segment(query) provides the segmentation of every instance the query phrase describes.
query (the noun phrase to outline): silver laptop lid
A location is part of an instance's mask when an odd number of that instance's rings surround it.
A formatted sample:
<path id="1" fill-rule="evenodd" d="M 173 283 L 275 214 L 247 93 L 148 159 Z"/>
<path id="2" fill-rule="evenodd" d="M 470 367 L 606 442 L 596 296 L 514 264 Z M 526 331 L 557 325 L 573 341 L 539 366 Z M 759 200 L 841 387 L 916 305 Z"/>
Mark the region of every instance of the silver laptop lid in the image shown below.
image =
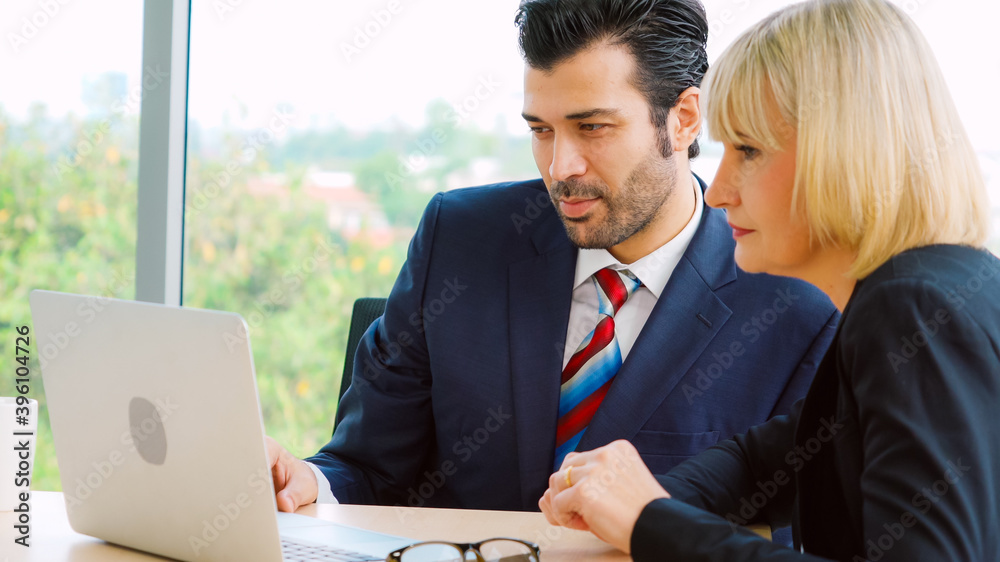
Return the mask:
<path id="1" fill-rule="evenodd" d="M 273 490 L 266 459 L 263 429 L 246 324 L 239 315 L 45 291 L 33 291 L 30 301 L 45 393 L 69 521 L 75 531 L 119 544 L 182 560 L 282 560 Z"/>

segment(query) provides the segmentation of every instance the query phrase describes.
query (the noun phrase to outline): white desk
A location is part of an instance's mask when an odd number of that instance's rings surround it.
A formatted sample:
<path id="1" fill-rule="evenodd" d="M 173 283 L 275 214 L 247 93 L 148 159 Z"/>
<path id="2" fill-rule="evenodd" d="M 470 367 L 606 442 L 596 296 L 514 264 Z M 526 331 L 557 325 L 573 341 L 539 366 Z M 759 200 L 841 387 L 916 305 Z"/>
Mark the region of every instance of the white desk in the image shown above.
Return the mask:
<path id="1" fill-rule="evenodd" d="M 504 536 L 526 539 L 540 545 L 544 561 L 627 561 L 629 557 L 588 533 L 550 526 L 541 513 L 422 508 L 312 504 L 299 509 L 297 513 L 352 526 L 412 538 L 416 541 L 436 539 L 457 542 L 475 542 L 489 537 Z M 107 562 L 157 560 L 166 559 L 110 544 L 73 531 L 68 522 L 62 492 L 31 492 L 31 547 L 25 548 L 13 544 L 15 513 L 0 512 L 0 562 Z M 769 531 L 761 527 L 750 527 L 764 536 L 769 536 Z"/>
<path id="2" fill-rule="evenodd" d="M 542 549 L 542 559 L 546 561 L 622 561 L 631 559 L 588 533 L 550 526 L 539 513 L 343 505 L 312 505 L 298 509 L 298 513 L 353 526 L 421 540 L 438 539 L 456 542 L 473 542 L 495 536 L 517 537 L 537 543 Z M 69 525 L 62 494 L 58 492 L 33 492 L 31 498 L 31 548 L 24 548 L 13 544 L 15 516 L 12 512 L 0 512 L 0 562 L 53 562 L 60 561 L 83 562 L 105 562 L 159 560 L 163 558 L 120 547 L 74 532 Z"/>

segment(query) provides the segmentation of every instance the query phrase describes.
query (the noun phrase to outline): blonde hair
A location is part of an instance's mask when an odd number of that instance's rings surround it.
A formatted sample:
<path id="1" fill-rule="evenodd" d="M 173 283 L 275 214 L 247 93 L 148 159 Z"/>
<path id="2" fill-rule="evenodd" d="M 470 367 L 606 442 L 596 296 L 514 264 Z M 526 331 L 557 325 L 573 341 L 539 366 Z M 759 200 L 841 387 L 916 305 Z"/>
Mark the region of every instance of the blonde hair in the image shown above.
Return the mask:
<path id="1" fill-rule="evenodd" d="M 979 164 L 931 50 L 913 21 L 896 7 L 882 0 L 817 0 L 794 5 L 772 14 L 739 37 L 710 69 L 705 79 L 707 124 L 712 138 L 740 145 L 752 138 L 774 150 L 780 148 L 793 131 L 797 136 L 796 168 L 792 210 L 804 212 L 815 244 L 836 244 L 857 253 L 849 276 L 862 279 L 894 255 L 911 248 L 941 243 L 983 246 L 989 234 L 989 205 Z"/>

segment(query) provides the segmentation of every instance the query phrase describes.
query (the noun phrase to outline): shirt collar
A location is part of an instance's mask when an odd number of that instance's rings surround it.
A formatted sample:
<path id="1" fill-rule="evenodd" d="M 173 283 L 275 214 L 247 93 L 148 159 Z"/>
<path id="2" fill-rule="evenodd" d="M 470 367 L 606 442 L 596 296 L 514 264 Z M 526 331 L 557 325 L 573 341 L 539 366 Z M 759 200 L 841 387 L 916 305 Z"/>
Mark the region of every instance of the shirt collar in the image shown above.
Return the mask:
<path id="1" fill-rule="evenodd" d="M 686 226 L 674 238 L 632 264 L 623 264 L 616 259 L 605 249 L 578 249 L 578 255 L 575 274 L 574 289 L 585 282 L 596 272 L 607 267 L 618 270 L 629 269 L 655 297 L 659 298 L 676 266 L 682 257 L 699 226 L 704 204 L 703 194 L 696 180 L 692 177 L 696 200 L 695 211 Z"/>

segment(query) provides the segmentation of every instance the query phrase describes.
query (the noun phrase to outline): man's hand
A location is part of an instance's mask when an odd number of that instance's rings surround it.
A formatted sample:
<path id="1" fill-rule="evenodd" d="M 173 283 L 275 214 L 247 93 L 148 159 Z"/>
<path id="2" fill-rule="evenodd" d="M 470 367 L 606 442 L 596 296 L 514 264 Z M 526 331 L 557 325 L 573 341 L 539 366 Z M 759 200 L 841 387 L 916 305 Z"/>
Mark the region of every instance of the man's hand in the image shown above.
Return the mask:
<path id="1" fill-rule="evenodd" d="M 550 523 L 580 530 L 589 530 L 598 537 L 625 552 L 629 552 L 632 532 L 640 514 L 647 504 L 656 499 L 670 497 L 649 471 L 634 447 L 628 441 L 620 440 L 589 452 L 568 454 L 560 470 L 550 477 L 549 487 L 538 504 Z"/>
<path id="2" fill-rule="evenodd" d="M 312 470 L 305 462 L 295 457 L 270 437 L 266 437 L 266 445 L 271 474 L 276 494 L 276 501 L 279 511 L 286 512 L 293 512 L 299 507 L 316 501 L 318 494 L 318 486 L 315 475 Z"/>

